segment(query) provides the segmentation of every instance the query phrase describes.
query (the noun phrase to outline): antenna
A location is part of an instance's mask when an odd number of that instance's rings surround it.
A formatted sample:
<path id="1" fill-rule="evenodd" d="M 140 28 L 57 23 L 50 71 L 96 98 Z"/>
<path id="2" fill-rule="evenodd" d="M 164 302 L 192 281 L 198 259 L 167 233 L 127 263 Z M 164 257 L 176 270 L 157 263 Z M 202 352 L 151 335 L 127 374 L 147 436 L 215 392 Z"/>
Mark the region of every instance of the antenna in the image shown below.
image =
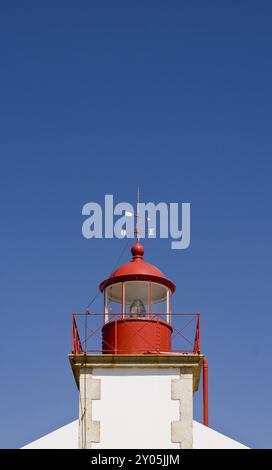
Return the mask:
<path id="1" fill-rule="evenodd" d="M 139 243 L 140 237 L 139 224 L 138 226 L 139 216 L 139 209 L 140 193 L 139 186 L 137 190 L 137 194 L 136 211 L 136 237 L 137 243 Z"/>

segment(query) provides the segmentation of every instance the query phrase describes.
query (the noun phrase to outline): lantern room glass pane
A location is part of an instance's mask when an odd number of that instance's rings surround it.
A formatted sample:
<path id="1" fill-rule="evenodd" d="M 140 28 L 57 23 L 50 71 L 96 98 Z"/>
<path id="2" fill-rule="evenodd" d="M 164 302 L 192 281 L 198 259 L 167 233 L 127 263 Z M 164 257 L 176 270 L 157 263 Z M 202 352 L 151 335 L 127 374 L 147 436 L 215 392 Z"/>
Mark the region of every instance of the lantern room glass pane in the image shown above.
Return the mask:
<path id="1" fill-rule="evenodd" d="M 106 288 L 105 299 L 105 313 L 107 313 L 108 314 L 107 319 L 110 320 L 117 319 L 121 317 L 122 309 L 122 283 L 116 283 L 118 284 L 113 284 L 113 285 Z"/>
<path id="2" fill-rule="evenodd" d="M 130 281 L 125 283 L 125 307 L 126 317 L 134 318 L 135 317 L 148 317 L 149 311 L 149 301 L 148 282 L 142 281 Z"/>
<path id="3" fill-rule="evenodd" d="M 167 287 L 158 283 L 146 281 L 125 281 L 127 282 L 113 284 L 105 289 L 105 321 L 122 318 L 122 317 L 133 318 L 151 318 L 161 320 L 170 321 L 170 314 L 169 310 L 170 304 L 169 299 L 171 293 Z M 124 294 L 124 307 L 122 304 L 123 296 Z"/>
<path id="4" fill-rule="evenodd" d="M 168 295 L 168 288 L 161 284 L 145 281 L 128 281 L 124 283 L 125 311 L 126 317 L 145 317 L 159 319 L 168 321 L 168 305 L 167 301 Z"/>
<path id="5" fill-rule="evenodd" d="M 167 300 L 167 287 L 161 284 L 153 282 L 151 282 L 151 288 L 152 292 L 151 294 L 152 300 L 152 305 L 162 303 Z"/>
<path id="6" fill-rule="evenodd" d="M 157 283 L 151 283 L 151 287 L 152 307 L 152 314 L 151 316 L 152 318 L 161 320 L 168 321 L 168 314 L 167 316 L 168 310 L 167 294 L 168 290 L 167 287 Z"/>

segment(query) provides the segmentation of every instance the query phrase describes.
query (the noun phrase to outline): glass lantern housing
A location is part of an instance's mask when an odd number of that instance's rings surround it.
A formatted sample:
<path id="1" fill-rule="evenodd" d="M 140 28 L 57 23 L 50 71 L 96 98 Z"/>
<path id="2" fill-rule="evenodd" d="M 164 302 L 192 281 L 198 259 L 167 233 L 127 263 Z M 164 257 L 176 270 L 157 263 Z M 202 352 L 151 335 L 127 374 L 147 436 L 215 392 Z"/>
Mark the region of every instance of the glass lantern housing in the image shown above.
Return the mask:
<path id="1" fill-rule="evenodd" d="M 104 302 L 105 322 L 106 322 L 115 318 L 145 318 L 154 319 L 159 318 L 170 323 L 170 306 L 171 292 L 169 288 L 164 285 L 155 282 L 134 280 L 116 283 L 109 286 L 104 290 Z"/>

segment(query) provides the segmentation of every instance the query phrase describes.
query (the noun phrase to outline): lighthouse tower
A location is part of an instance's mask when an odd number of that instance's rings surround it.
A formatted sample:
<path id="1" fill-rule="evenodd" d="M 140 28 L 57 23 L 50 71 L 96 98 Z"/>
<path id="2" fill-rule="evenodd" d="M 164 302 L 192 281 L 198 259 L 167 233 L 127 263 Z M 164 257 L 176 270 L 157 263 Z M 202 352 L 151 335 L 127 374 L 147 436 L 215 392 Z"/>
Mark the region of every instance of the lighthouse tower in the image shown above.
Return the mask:
<path id="1" fill-rule="evenodd" d="M 208 425 L 207 376 L 207 361 L 200 352 L 200 314 L 180 314 L 171 311 L 171 299 L 177 287 L 158 268 L 144 260 L 144 249 L 138 240 L 131 249 L 132 259 L 117 269 L 105 280 L 100 284 L 100 290 L 104 297 L 104 311 L 100 313 L 87 312 L 73 316 L 73 348 L 69 358 L 79 391 L 79 420 L 78 445 L 80 449 L 95 448 L 183 448 L 193 448 L 193 397 L 199 386 L 201 372 L 203 368 L 204 392 L 204 424 Z M 185 337 L 185 329 L 188 324 L 195 324 L 194 336 L 187 349 L 172 346 L 174 340 L 180 337 L 180 345 Z M 88 343 L 91 337 L 97 339 L 101 334 L 101 342 L 98 349 L 88 349 Z M 80 325 L 83 326 L 83 337 L 80 333 Z"/>

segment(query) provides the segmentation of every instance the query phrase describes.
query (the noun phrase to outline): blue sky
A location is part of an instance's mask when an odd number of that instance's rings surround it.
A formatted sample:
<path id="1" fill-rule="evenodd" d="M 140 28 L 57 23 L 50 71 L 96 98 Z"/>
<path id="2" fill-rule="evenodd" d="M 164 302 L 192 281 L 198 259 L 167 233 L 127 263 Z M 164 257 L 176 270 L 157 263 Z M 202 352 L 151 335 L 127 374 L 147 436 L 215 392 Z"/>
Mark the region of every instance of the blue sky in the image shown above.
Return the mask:
<path id="1" fill-rule="evenodd" d="M 83 204 L 89 201 L 103 203 L 105 194 L 113 194 L 116 202 L 134 202 L 136 188 L 140 184 L 142 201 L 191 202 L 191 244 L 188 250 L 171 250 L 169 240 L 147 240 L 145 259 L 156 264 L 178 285 L 173 307 L 177 311 L 200 311 L 202 315 L 202 349 L 208 356 L 210 368 L 210 426 L 252 447 L 271 447 L 271 332 L 271 157 L 272 7 L 269 1 L 171 1 L 105 1 L 5 2 L 0 6 L 0 125 L 1 185 L 0 271 L 1 353 L 0 447 L 18 447 L 76 418 L 78 410 L 77 391 L 67 358 L 70 347 L 70 319 L 72 311 L 82 310 L 97 290 L 97 285 L 110 271 L 124 244 L 121 240 L 85 240 L 81 233 Z M 201 419 L 201 392 L 195 397 L 195 418 Z M 130 258 L 128 250 L 123 260 Z"/>

